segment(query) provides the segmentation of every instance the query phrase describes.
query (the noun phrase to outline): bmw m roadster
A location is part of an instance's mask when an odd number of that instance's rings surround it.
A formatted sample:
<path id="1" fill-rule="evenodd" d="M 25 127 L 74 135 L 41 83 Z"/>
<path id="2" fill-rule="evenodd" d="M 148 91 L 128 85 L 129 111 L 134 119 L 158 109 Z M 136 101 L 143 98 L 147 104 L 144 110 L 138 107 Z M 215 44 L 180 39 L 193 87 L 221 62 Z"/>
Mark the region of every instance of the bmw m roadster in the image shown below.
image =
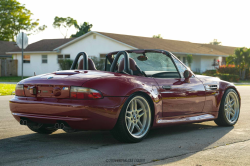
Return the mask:
<path id="1" fill-rule="evenodd" d="M 139 49 L 141 50 L 129 50 L 112 52 L 106 55 L 105 68 L 101 71 L 96 70 L 95 64 L 84 51 L 77 55 L 70 69 L 31 77 L 21 81 L 16 85 L 15 95 L 10 101 L 10 109 L 13 116 L 21 125 L 25 125 L 34 132 L 45 134 L 50 134 L 61 128 L 67 132 L 71 132 L 85 130 L 110 130 L 114 137 L 118 140 L 124 142 L 138 142 L 144 139 L 152 128 L 169 125 L 200 122 L 214 120 L 217 125 L 222 126 L 233 126 L 238 120 L 240 112 L 240 95 L 234 84 L 212 77 L 196 75 L 184 64 L 170 52 L 162 50 Z"/>

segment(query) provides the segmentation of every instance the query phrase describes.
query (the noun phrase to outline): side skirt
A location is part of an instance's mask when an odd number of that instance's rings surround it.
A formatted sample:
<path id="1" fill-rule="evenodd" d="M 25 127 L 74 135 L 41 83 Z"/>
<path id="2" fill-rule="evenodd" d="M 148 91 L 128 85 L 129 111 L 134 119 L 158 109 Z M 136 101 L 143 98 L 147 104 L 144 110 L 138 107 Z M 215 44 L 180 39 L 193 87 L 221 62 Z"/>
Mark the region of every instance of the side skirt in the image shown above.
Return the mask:
<path id="1" fill-rule="evenodd" d="M 217 118 L 214 115 L 210 114 L 203 114 L 201 115 L 197 115 L 188 117 L 170 118 L 172 119 L 168 118 L 170 117 L 162 118 L 157 119 L 157 124 L 164 124 L 185 123 L 193 123 L 203 121 L 212 120 Z"/>

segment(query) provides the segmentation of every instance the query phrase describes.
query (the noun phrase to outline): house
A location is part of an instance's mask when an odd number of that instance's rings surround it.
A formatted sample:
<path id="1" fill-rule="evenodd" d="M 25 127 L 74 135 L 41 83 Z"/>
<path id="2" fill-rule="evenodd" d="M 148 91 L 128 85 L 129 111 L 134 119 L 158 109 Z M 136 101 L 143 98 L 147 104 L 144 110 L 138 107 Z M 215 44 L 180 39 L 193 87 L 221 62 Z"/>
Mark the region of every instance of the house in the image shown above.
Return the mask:
<path id="1" fill-rule="evenodd" d="M 171 40 L 136 36 L 108 33 L 91 31 L 77 38 L 63 39 L 45 39 L 29 45 L 24 51 L 24 76 L 31 76 L 35 74 L 40 74 L 52 72 L 60 69 L 57 61 L 63 58 L 74 59 L 79 52 L 85 51 L 90 57 L 93 56 L 103 59 L 107 53 L 120 50 L 137 49 L 163 49 L 171 52 L 186 64 L 187 64 L 186 56 L 189 54 L 193 54 L 193 62 L 191 65 L 191 69 L 196 72 L 203 72 L 209 69 L 213 69 L 212 64 L 219 59 L 221 63 L 225 63 L 225 57 L 226 57 L 234 53 L 235 47 L 217 46 L 206 44 L 193 43 L 184 41 Z M 18 59 L 18 75 L 21 75 L 21 50 L 18 48 L 6 53 L 14 56 L 14 59 Z"/>
<path id="2" fill-rule="evenodd" d="M 15 44 L 16 46 L 16 43 L 15 42 L 1 41 L 0 42 L 0 56 L 1 60 L 3 58 L 12 58 L 12 55 L 6 54 L 6 52 L 8 52 L 16 48 Z"/>

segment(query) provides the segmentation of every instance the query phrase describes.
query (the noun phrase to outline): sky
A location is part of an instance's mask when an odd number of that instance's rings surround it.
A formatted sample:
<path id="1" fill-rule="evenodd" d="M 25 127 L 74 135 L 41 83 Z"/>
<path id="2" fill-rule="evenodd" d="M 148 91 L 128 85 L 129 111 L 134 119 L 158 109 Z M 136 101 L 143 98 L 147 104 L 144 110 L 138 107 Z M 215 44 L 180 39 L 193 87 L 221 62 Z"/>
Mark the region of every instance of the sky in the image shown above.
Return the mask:
<path id="1" fill-rule="evenodd" d="M 29 44 L 44 39 L 64 38 L 58 29 L 54 29 L 52 25 L 55 16 L 62 17 L 71 17 L 77 20 L 79 23 L 88 22 L 93 25 L 92 31 L 96 31 L 123 34 L 148 37 L 159 34 L 165 39 L 188 41 L 196 43 L 208 43 L 215 39 L 221 42 L 221 44 L 227 46 L 246 47 L 250 47 L 250 24 L 249 20 L 250 13 L 249 9 L 250 1 L 248 0 L 188 0 L 101 0 L 44 0 L 40 1 L 34 0 L 17 0 L 33 13 L 32 19 L 39 19 L 40 25 L 45 25 L 49 26 L 46 30 L 38 34 L 29 36 Z M 68 33 L 68 37 L 72 34 L 76 33 L 76 29 L 71 27 Z"/>

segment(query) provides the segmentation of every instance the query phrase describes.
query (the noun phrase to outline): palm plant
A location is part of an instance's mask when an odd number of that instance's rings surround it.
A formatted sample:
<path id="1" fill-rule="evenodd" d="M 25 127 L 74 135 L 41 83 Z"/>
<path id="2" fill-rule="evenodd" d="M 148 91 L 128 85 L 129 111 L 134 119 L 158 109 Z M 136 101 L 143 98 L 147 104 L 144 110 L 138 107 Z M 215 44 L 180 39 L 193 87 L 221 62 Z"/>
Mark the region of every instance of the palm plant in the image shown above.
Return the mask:
<path id="1" fill-rule="evenodd" d="M 244 80 L 245 78 L 246 73 L 246 69 L 248 69 L 250 64 L 250 49 L 248 49 L 244 47 L 240 48 L 238 48 L 235 50 L 235 54 L 233 55 L 229 55 L 231 56 L 227 57 L 226 62 L 227 60 L 227 64 L 234 64 L 235 66 L 239 71 L 239 73 L 240 79 Z"/>
<path id="2" fill-rule="evenodd" d="M 190 54 L 188 55 L 187 56 L 187 61 L 190 69 L 191 69 L 191 65 L 193 61 L 193 58 L 191 54 Z"/>

